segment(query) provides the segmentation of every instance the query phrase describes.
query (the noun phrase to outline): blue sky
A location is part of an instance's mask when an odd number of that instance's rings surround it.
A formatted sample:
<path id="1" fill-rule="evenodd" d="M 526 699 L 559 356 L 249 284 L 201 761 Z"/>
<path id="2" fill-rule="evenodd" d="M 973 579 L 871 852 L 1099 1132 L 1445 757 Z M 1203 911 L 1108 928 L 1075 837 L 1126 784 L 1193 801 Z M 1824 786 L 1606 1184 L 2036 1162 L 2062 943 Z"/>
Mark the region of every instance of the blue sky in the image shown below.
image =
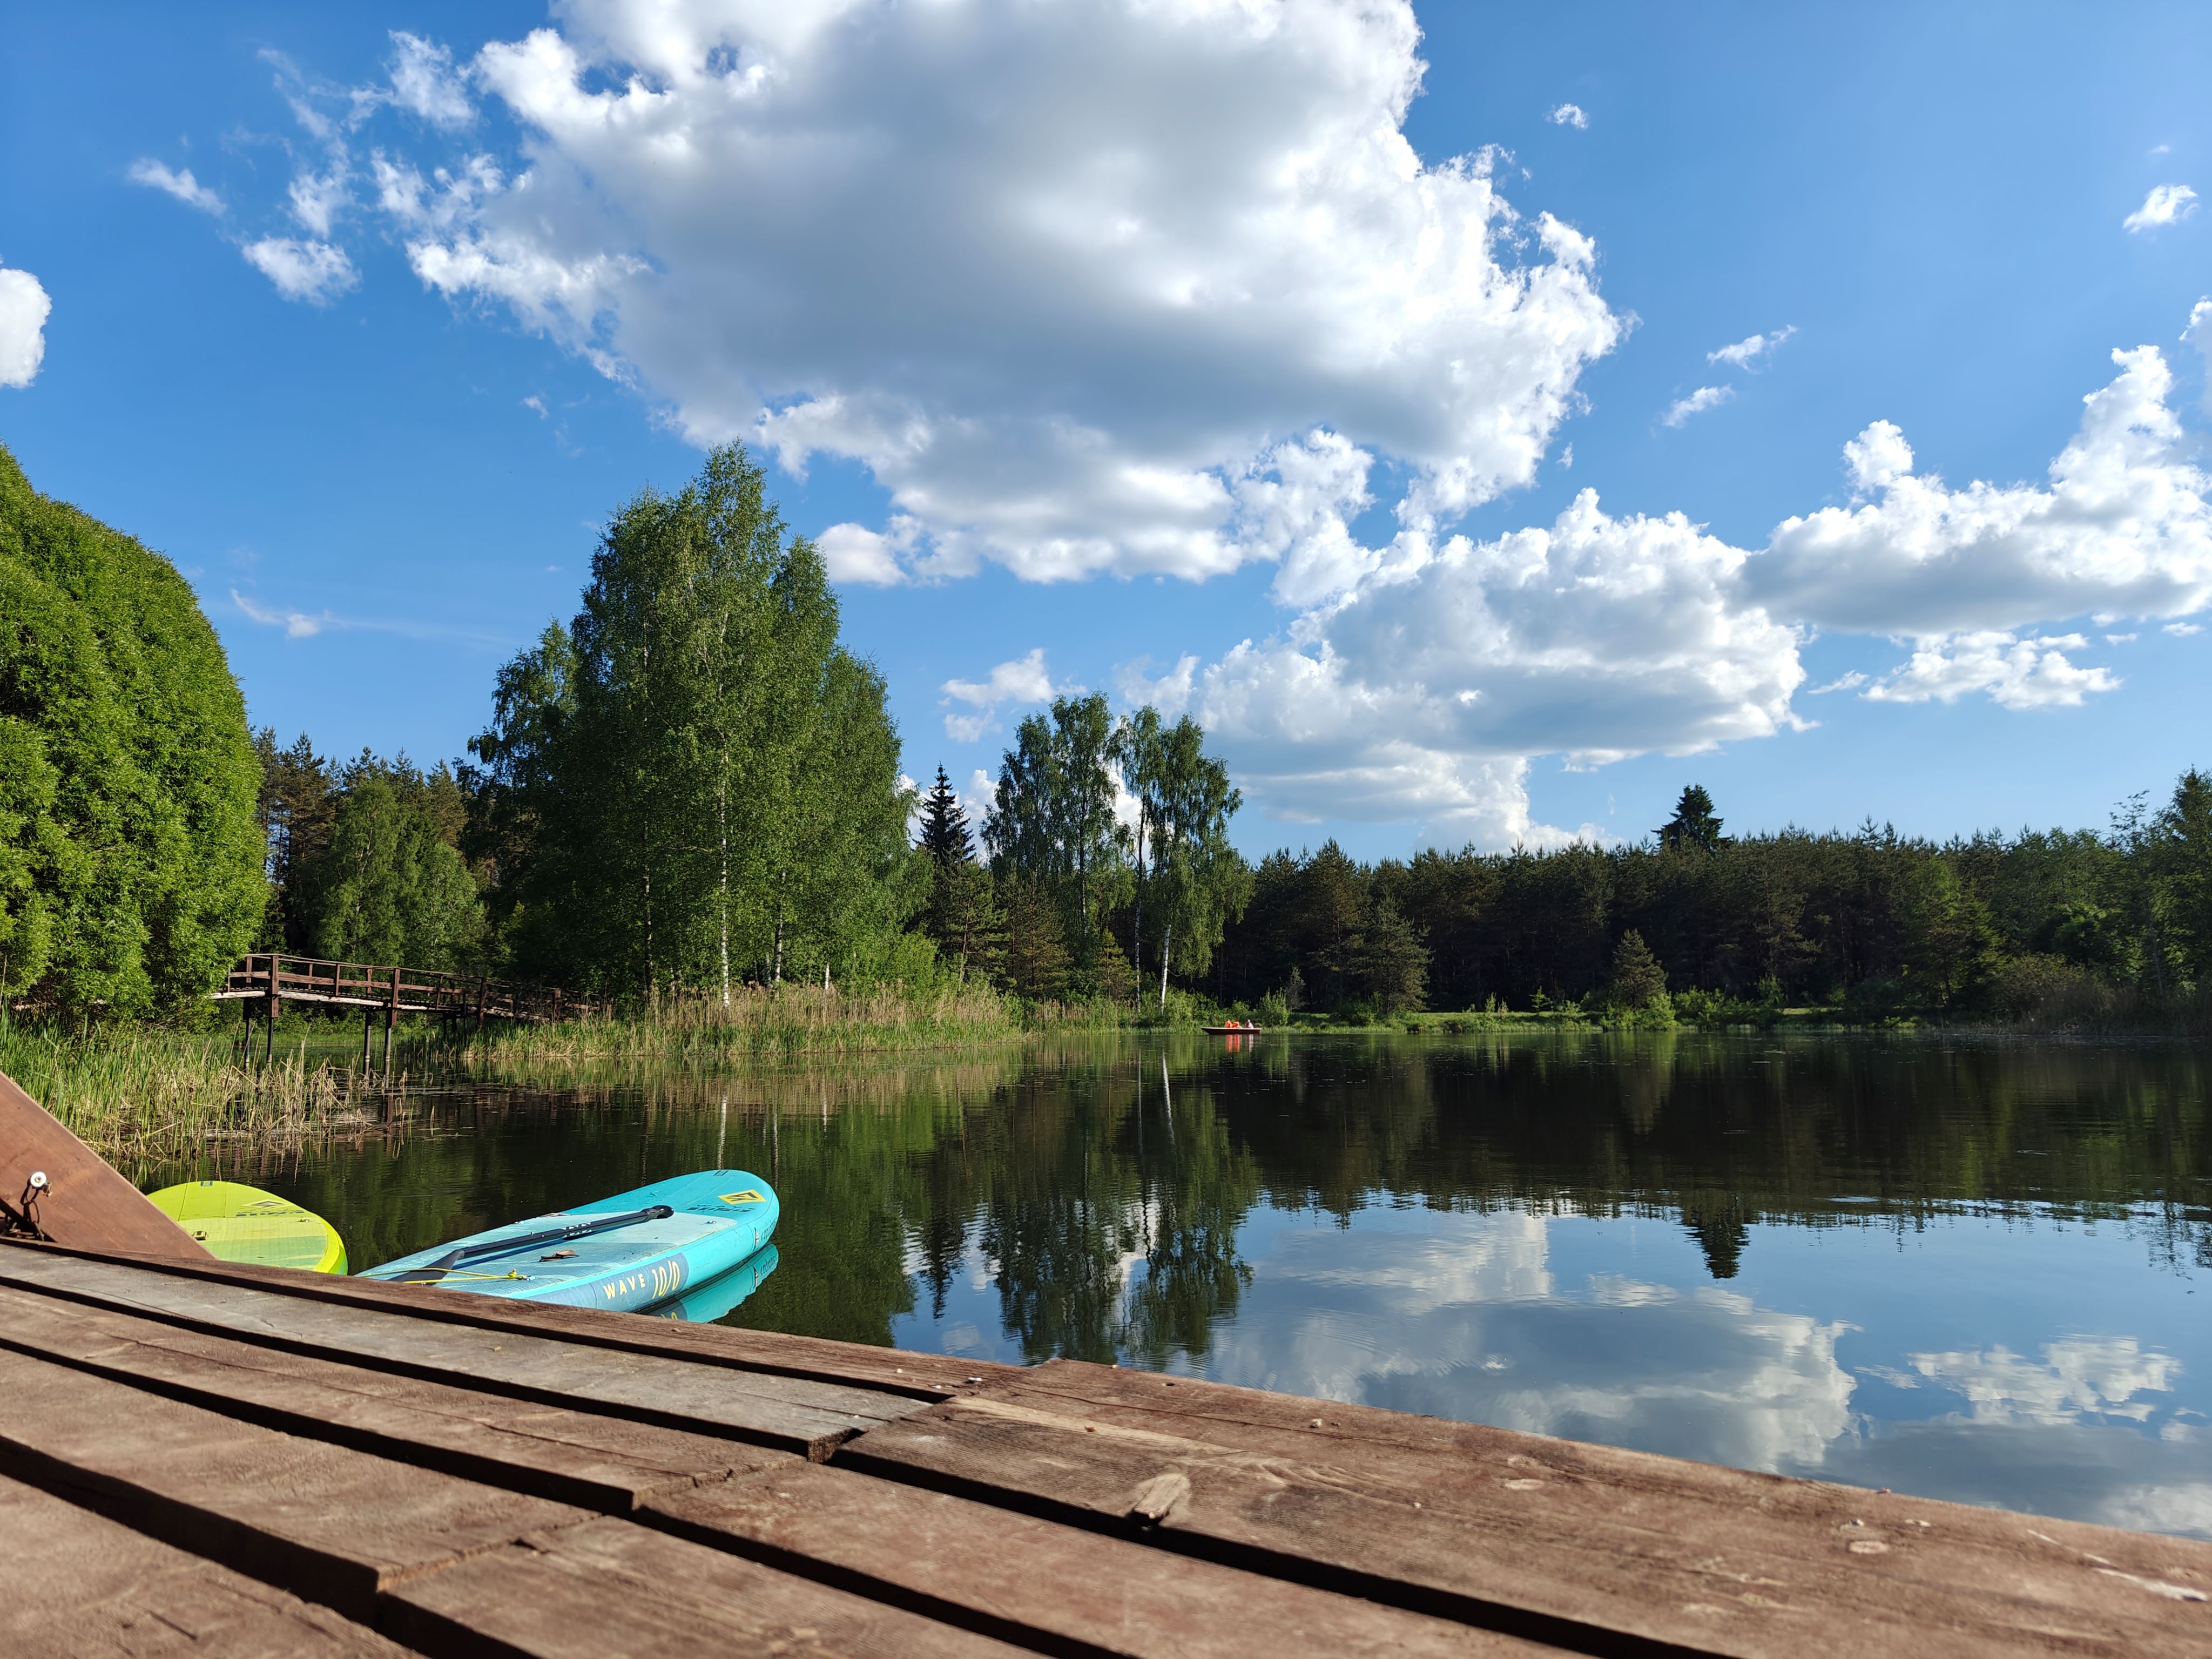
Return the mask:
<path id="1" fill-rule="evenodd" d="M 139 535 L 186 570 L 228 648 L 254 718 L 329 749 L 453 757 L 483 721 L 495 665 L 576 599 L 599 521 L 635 489 L 679 485 L 714 438 L 752 442 L 793 526 L 831 549 L 852 642 L 886 672 L 912 774 L 986 772 L 1042 688 L 1080 685 L 1196 711 L 1248 790 L 1247 849 L 1339 838 L 1361 854 L 1648 831 L 1686 781 L 1705 781 L 1735 830 L 1883 819 L 1930 836 L 2027 823 L 2100 825 L 2115 800 L 2202 762 L 2211 568 L 2203 357 L 2182 337 L 2212 283 L 2204 100 L 2212 20 L 2186 7 L 1416 7 L 1266 0 L 1246 5 L 580 3 L 562 8 L 9 8 L 0 110 L 0 436 L 40 486 Z"/>

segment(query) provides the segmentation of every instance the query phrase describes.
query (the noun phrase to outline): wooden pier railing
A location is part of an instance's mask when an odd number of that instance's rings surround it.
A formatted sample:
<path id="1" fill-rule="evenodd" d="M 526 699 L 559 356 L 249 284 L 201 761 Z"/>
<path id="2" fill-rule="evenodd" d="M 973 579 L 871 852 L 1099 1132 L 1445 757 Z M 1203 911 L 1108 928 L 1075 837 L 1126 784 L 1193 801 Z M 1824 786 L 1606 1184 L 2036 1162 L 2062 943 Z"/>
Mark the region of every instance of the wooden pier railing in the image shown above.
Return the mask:
<path id="1" fill-rule="evenodd" d="M 517 983 L 449 971 L 341 962 L 265 951 L 242 957 L 228 972 L 222 988 L 210 994 L 212 1000 L 245 1001 L 249 1018 L 257 1009 L 272 1021 L 284 1002 L 385 1012 L 387 1029 L 403 1014 L 430 1015 L 443 1020 L 471 1020 L 480 1027 L 493 1019 L 532 1023 L 550 1022 L 592 1012 L 593 1004 L 566 994 L 560 988 Z"/>

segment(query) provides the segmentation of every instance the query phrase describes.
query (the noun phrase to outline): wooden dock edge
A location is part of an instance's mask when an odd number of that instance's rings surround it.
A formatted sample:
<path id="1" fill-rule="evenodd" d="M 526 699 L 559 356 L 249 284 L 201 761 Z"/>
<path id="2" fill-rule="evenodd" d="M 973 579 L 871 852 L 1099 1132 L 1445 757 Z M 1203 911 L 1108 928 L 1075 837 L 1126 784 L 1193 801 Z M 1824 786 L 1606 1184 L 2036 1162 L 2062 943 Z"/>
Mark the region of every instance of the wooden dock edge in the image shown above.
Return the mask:
<path id="1" fill-rule="evenodd" d="M 810 1652 L 1223 1656 L 1319 1645 L 1362 1654 L 1729 1656 L 2201 1656 L 2212 1650 L 2212 1543 L 1998 1511 L 1083 1362 L 982 1366 L 883 1348 L 224 1265 L 26 1244 L 0 1253 L 0 1551 L 43 1510 L 18 1488 L 73 1504 L 116 1559 L 204 1558 L 176 1590 L 240 1611 L 239 1641 L 205 1652 L 258 1651 L 246 1632 L 298 1625 L 294 1599 L 327 1608 L 315 1641 L 335 1650 L 604 1655 L 750 1646 Z M 416 1343 L 421 1364 L 386 1363 Z"/>

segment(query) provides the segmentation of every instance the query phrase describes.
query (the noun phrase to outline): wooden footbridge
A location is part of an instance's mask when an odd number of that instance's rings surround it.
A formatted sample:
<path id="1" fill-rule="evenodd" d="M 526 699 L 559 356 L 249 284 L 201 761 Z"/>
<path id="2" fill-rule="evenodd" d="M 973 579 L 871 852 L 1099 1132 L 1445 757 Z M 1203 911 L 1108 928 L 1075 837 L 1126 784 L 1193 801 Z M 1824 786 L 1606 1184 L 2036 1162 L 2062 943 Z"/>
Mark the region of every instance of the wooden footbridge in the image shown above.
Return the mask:
<path id="1" fill-rule="evenodd" d="M 211 1000 L 241 1001 L 249 1023 L 258 1012 L 268 1025 L 272 1046 L 274 1024 L 284 1003 L 363 1010 L 363 1052 L 367 1054 L 370 1028 L 380 1012 L 389 1048 L 390 1034 L 402 1015 L 426 1015 L 447 1023 L 472 1022 L 479 1030 L 492 1020 L 545 1024 L 594 1012 L 596 1004 L 566 995 L 559 988 L 517 983 L 451 972 L 342 962 L 265 951 L 241 957 L 229 971 L 222 988 L 210 994 Z"/>

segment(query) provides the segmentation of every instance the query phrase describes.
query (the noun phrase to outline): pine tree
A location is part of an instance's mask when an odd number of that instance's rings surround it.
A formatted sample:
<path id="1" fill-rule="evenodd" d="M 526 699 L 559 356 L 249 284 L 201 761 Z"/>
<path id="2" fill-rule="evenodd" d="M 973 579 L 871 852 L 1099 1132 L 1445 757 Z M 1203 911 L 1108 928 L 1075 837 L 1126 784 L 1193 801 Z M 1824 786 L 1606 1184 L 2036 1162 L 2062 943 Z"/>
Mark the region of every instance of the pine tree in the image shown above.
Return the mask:
<path id="1" fill-rule="evenodd" d="M 1006 984 L 1018 995 L 1031 1001 L 1055 1000 L 1066 992 L 1069 959 L 1061 932 L 1058 908 L 1035 881 L 1013 874 L 1002 884 L 1007 930 L 1004 971 Z"/>
<path id="2" fill-rule="evenodd" d="M 1385 1015 L 1423 1008 L 1429 954 L 1418 933 L 1388 898 L 1378 899 L 1352 939 L 1349 952 L 1355 979 Z"/>
<path id="3" fill-rule="evenodd" d="M 1632 928 L 1623 934 L 1614 952 L 1607 994 L 1614 1006 L 1626 1010 L 1642 1010 L 1666 994 L 1666 974 L 1638 932 Z"/>
<path id="4" fill-rule="evenodd" d="M 271 884 L 261 942 L 270 948 L 302 953 L 311 951 L 308 872 L 329 837 L 337 786 L 330 763 L 315 753 L 307 735 L 301 732 L 288 749 L 277 749 L 274 728 L 264 727 L 255 736 L 255 748 L 263 769 L 257 813 L 267 846 L 267 870 Z"/>
<path id="5" fill-rule="evenodd" d="M 1671 819 L 1656 832 L 1663 848 L 1671 850 L 1717 851 L 1727 843 L 1721 834 L 1723 819 L 1714 815 L 1712 798 L 1702 786 L 1692 785 L 1684 789 Z"/>

